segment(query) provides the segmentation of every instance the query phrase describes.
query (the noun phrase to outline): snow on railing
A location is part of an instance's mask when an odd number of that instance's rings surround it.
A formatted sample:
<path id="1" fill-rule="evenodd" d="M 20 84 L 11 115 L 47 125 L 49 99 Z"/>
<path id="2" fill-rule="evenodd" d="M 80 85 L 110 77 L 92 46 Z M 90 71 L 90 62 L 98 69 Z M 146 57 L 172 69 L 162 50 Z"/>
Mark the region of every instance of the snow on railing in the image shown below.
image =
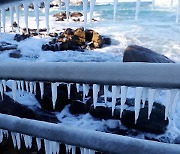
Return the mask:
<path id="1" fill-rule="evenodd" d="M 30 149 L 32 146 L 32 138 L 35 137 L 38 150 L 42 149 L 42 142 L 44 142 L 45 148 L 45 154 L 55 154 L 61 152 L 60 143 L 65 144 L 67 151 L 66 153 L 70 153 L 75 154 L 76 152 L 76 147 L 80 147 L 81 154 L 95 154 L 95 151 L 106 152 L 104 153 L 122 154 L 126 153 L 129 154 L 133 153 L 142 154 L 146 153 L 149 154 L 180 154 L 180 145 L 161 143 L 139 139 L 112 134 L 82 129 L 71 127 L 66 126 L 62 124 L 56 124 L 39 121 L 27 119 L 21 119 L 21 118 L 8 115 L 0 114 L 0 142 L 2 142 L 4 137 L 8 137 L 8 131 L 10 131 L 14 146 L 16 148 L 20 149 L 22 140 L 24 140 L 26 148 Z"/>
<path id="2" fill-rule="evenodd" d="M 159 94 L 161 90 L 159 89 L 165 89 L 167 93 L 167 99 L 165 113 L 165 120 L 174 114 L 177 104 L 180 99 L 180 74 L 179 72 L 180 68 L 180 64 L 158 64 L 136 63 L 82 63 L 60 63 L 34 63 L 24 62 L 22 63 L 0 63 L 0 79 L 2 79 L 2 82 L 0 82 L 0 89 L 2 98 L 3 100 L 3 94 L 6 90 L 6 85 L 5 80 L 12 79 L 12 87 L 13 99 L 16 100 L 16 91 L 19 90 L 22 95 L 25 90 L 31 94 L 33 93 L 36 94 L 36 88 L 38 81 L 40 86 L 41 96 L 43 98 L 44 90 L 44 81 L 51 82 L 53 107 L 55 108 L 57 97 L 57 87 L 61 84 L 67 84 L 68 98 L 70 98 L 71 85 L 76 83 L 77 91 L 79 91 L 79 85 L 82 84 L 83 94 L 83 101 L 88 94 L 90 87 L 89 85 L 92 85 L 93 93 L 93 99 L 94 109 L 97 105 L 98 94 L 100 90 L 100 85 L 104 85 L 104 99 L 107 103 L 107 95 L 108 87 L 112 85 L 112 116 L 116 107 L 116 100 L 119 96 L 121 99 L 120 117 L 121 117 L 124 109 L 128 87 L 135 87 L 135 124 L 138 118 L 141 106 L 141 99 L 143 103 L 142 107 L 144 107 L 146 99 L 148 102 L 148 115 L 147 119 L 151 118 L 150 117 L 153 105 L 155 99 Z"/>

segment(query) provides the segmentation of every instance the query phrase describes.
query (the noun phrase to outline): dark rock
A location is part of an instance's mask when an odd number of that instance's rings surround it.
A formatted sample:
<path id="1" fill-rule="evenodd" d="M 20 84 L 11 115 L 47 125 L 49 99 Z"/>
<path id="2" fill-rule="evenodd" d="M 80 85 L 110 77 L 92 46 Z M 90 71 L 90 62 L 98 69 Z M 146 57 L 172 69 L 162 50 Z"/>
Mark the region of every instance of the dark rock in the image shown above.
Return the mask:
<path id="1" fill-rule="evenodd" d="M 78 12 L 72 12 L 71 14 L 70 12 L 70 17 L 82 17 L 84 15 L 82 13 Z"/>
<path id="2" fill-rule="evenodd" d="M 49 36 L 52 37 L 57 37 L 59 35 L 56 33 L 49 33 Z"/>
<path id="3" fill-rule="evenodd" d="M 91 42 L 92 40 L 93 34 L 93 30 L 87 30 L 89 29 L 85 30 L 85 37 L 86 41 Z"/>
<path id="4" fill-rule="evenodd" d="M 134 45 L 130 45 L 132 46 L 128 46 L 125 51 L 124 54 L 123 58 L 123 62 L 141 62 L 158 63 L 174 63 L 173 61 L 163 55 L 162 55 L 151 50 L 140 46 Z"/>
<path id="5" fill-rule="evenodd" d="M 34 119 L 37 120 L 50 122 L 55 123 L 59 122 L 58 121 L 58 120 L 54 114 L 47 112 L 46 112 L 41 109 L 36 107 L 35 109 L 34 107 L 34 110 L 29 108 L 26 106 L 18 103 L 13 100 L 8 96 L 4 94 L 4 100 L 1 100 L 0 103 L 0 113 L 5 114 L 21 117 L 20 118 Z"/>
<path id="6" fill-rule="evenodd" d="M 138 119 L 136 125 L 135 122 L 135 113 L 134 111 L 124 110 L 122 116 L 121 120 L 122 124 L 129 128 L 137 129 L 138 130 L 151 133 L 160 134 L 164 133 L 169 122 L 168 120 L 164 120 L 165 111 L 165 107 L 163 105 L 156 103 L 154 103 L 154 109 L 153 107 L 152 112 L 149 120 L 147 119 L 148 115 L 148 107 L 146 106 L 140 110 L 139 118 Z"/>
<path id="7" fill-rule="evenodd" d="M 19 34 L 17 34 L 14 36 L 14 40 L 16 40 L 18 42 L 22 41 L 30 37 L 30 35 L 28 34 L 21 34 L 23 35 Z"/>
<path id="8" fill-rule="evenodd" d="M 180 144 L 180 136 L 179 136 L 175 139 L 174 143 L 176 144 Z"/>
<path id="9" fill-rule="evenodd" d="M 42 50 L 47 51 L 49 50 L 49 45 L 47 44 L 43 44 L 42 46 Z"/>
<path id="10" fill-rule="evenodd" d="M 8 55 L 10 56 L 8 57 L 15 58 L 21 58 L 22 56 L 21 51 L 20 50 L 16 50 L 14 51 Z"/>
<path id="11" fill-rule="evenodd" d="M 17 49 L 17 45 L 12 44 L 5 42 L 0 42 L 0 51 L 11 50 Z"/>
<path id="12" fill-rule="evenodd" d="M 18 27 L 18 24 L 15 22 L 13 22 L 13 27 L 16 28 Z"/>
<path id="13" fill-rule="evenodd" d="M 103 44 L 110 45 L 111 45 L 111 39 L 109 38 L 103 38 Z"/>
<path id="14" fill-rule="evenodd" d="M 69 108 L 71 113 L 74 114 L 84 114 L 88 113 L 89 109 L 89 107 L 85 104 L 80 101 L 73 101 L 70 106 L 70 108 Z"/>

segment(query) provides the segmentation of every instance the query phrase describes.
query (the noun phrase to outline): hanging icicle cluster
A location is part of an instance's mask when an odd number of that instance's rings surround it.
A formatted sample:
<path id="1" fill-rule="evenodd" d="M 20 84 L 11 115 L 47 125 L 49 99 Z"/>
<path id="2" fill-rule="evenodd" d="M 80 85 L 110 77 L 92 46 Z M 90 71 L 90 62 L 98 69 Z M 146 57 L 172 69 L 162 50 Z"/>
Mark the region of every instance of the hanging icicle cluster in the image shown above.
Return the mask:
<path id="1" fill-rule="evenodd" d="M 22 143 L 23 141 L 27 149 L 31 149 L 33 144 L 32 139 L 33 137 L 28 135 L 12 132 L 9 134 L 7 130 L 4 130 L 0 129 L 0 143 L 2 143 L 4 138 L 7 138 L 11 136 L 14 148 L 17 148 L 19 150 L 21 149 Z M 45 151 L 46 154 L 58 154 L 61 152 L 60 145 L 62 144 L 54 141 L 50 141 L 45 139 L 35 138 L 37 146 L 37 149 L 39 152 L 42 147 L 42 141 L 44 141 L 44 145 Z M 67 145 L 65 143 L 66 149 L 66 153 L 69 153 L 76 154 L 76 148 L 75 146 Z M 84 148 L 80 148 L 81 154 L 95 154 L 95 151 L 93 150 Z"/>
<path id="2" fill-rule="evenodd" d="M 26 28 L 26 32 L 28 33 L 29 24 L 28 21 L 28 15 L 30 2 L 24 1 L 22 2 L 10 3 L 9 7 L 8 5 L 0 8 L 0 26 L 4 27 L 3 28 L 3 31 L 6 32 L 6 9 L 10 8 L 9 9 L 10 15 L 10 21 L 12 29 L 13 30 L 14 17 L 14 13 L 16 13 L 16 19 L 18 27 L 19 32 L 20 30 L 20 6 L 23 5 L 24 9 L 24 20 Z M 35 1 L 35 0 L 33 2 L 35 18 L 36 18 L 37 34 L 39 31 L 39 7 L 40 3 L 44 2 L 45 6 L 45 10 L 46 24 L 47 32 L 49 32 L 49 15 L 50 1 L 52 0 L 43 0 L 45 1 L 39 0 Z M 0 29 L 0 34 L 1 32 L 1 27 Z M 1 24 L 2 22 L 2 26 Z"/>
<path id="3" fill-rule="evenodd" d="M 145 103 L 147 100 L 148 104 L 148 117 L 146 118 L 150 119 L 150 117 L 155 99 L 159 97 L 161 91 L 160 89 L 156 89 L 144 87 L 136 87 L 135 90 L 135 123 L 137 122 L 139 115 L 140 109 L 145 107 Z M 30 95 L 35 94 L 36 96 L 36 90 L 37 82 L 19 81 L 12 80 L 12 93 L 14 101 L 16 100 L 17 90 L 19 94 L 19 95 L 23 97 L 25 89 Z M 121 86 L 113 85 L 112 88 L 112 115 L 114 115 L 114 111 L 116 107 L 116 100 L 117 98 L 121 98 L 120 103 L 120 119 L 122 116 L 127 96 L 128 87 L 126 86 Z M 167 100 L 165 112 L 165 121 L 169 116 L 169 118 L 173 118 L 177 104 L 180 99 L 180 90 L 176 89 L 171 89 L 173 90 L 166 90 L 167 92 L 166 97 L 167 95 Z M 71 85 L 74 83 L 64 83 L 54 82 L 56 83 L 51 83 L 52 96 L 52 100 L 53 108 L 55 109 L 57 99 L 58 95 L 58 86 L 61 84 L 67 84 L 68 99 L 70 99 L 71 93 Z M 98 95 L 100 90 L 100 85 L 96 84 L 92 84 L 93 96 L 93 104 L 95 109 L 97 106 L 98 99 Z M 82 84 L 83 97 L 83 101 L 85 101 L 86 97 L 88 96 L 89 92 L 91 86 L 87 84 Z M 6 92 L 6 82 L 7 81 L 3 80 L 0 83 L 0 87 L 1 97 L 3 100 L 3 93 Z M 109 86 L 108 85 L 104 85 L 104 102 L 107 103 L 108 91 Z M 41 99 L 43 99 L 44 91 L 44 83 L 39 81 L 39 85 L 41 94 Z M 76 84 L 77 92 L 81 91 L 80 90 L 80 84 L 78 83 Z"/>

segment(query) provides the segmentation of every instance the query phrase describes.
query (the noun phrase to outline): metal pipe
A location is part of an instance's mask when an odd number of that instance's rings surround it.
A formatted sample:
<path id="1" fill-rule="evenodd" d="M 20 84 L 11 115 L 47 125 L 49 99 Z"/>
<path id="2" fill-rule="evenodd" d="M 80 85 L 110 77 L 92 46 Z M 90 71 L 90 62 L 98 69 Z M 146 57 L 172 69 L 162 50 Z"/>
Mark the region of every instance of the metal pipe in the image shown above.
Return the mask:
<path id="1" fill-rule="evenodd" d="M 103 63 L 97 62 L 99 63 L 81 63 L 69 62 L 71 63 L 63 62 L 45 62 L 41 63 L 23 62 L 8 62 L 4 63 L 0 63 L 0 79 L 4 79 L 6 80 L 11 79 L 16 80 L 43 81 L 56 82 L 79 83 L 95 84 L 112 85 L 139 86 L 145 87 L 164 88 L 180 88 L 180 64 L 168 63 L 166 64 L 148 63 Z"/>
<path id="2" fill-rule="evenodd" d="M 96 150 L 101 152 L 122 154 L 126 153 L 128 154 L 132 153 L 145 154 L 143 153 L 152 154 L 169 154 L 171 153 L 176 154 L 180 153 L 180 145 L 161 143 L 128 137 L 117 135 L 106 133 L 94 131 L 70 127 L 60 124 L 54 124 L 40 121 L 25 119 L 21 119 L 21 118 L 8 115 L 0 114 L 0 128 L 14 132 L 29 135 L 31 136 L 58 142 L 79 147 Z"/>

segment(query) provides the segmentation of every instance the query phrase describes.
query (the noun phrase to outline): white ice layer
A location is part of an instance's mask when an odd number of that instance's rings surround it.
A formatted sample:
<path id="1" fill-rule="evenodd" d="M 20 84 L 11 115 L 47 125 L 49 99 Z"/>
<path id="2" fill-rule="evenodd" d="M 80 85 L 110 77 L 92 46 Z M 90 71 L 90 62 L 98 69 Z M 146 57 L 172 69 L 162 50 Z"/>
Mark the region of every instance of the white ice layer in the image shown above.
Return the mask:
<path id="1" fill-rule="evenodd" d="M 149 89 L 148 94 L 148 119 L 150 119 L 150 116 L 151 114 L 154 101 L 155 101 L 156 89 Z"/>
<path id="2" fill-rule="evenodd" d="M 12 91 L 14 102 L 16 99 L 16 92 L 17 88 L 16 81 L 13 80 L 12 83 Z"/>
<path id="3" fill-rule="evenodd" d="M 30 92 L 32 95 L 33 92 L 33 88 L 34 90 L 33 86 L 33 82 L 31 82 L 29 84 L 30 88 Z"/>
<path id="4" fill-rule="evenodd" d="M 66 13 L 67 21 L 69 21 L 69 6 L 70 0 L 65 0 Z"/>
<path id="5" fill-rule="evenodd" d="M 85 97 L 88 96 L 90 87 L 89 86 L 88 84 L 83 84 L 83 101 L 85 101 Z"/>
<path id="6" fill-rule="evenodd" d="M 50 1 L 48 0 L 44 2 L 45 6 L 45 13 L 46 23 L 47 33 L 49 33 L 49 13 L 50 5 Z"/>
<path id="7" fill-rule="evenodd" d="M 28 34 L 28 16 L 29 8 L 29 4 L 28 3 L 25 3 L 23 4 L 24 8 L 24 17 L 25 21 L 26 31 Z"/>
<path id="8" fill-rule="evenodd" d="M 88 9 L 87 11 L 88 5 L 88 0 L 83 0 L 83 8 L 84 22 L 84 27 L 86 30 L 87 20 L 87 13 Z"/>
<path id="9" fill-rule="evenodd" d="M 32 137 L 27 135 L 21 134 L 23 135 L 21 135 L 24 140 L 26 148 L 29 149 L 32 147 Z"/>
<path id="10" fill-rule="evenodd" d="M 136 5 L 135 20 L 139 20 L 138 19 L 140 8 L 140 6 L 141 0 L 137 0 Z"/>
<path id="11" fill-rule="evenodd" d="M 11 4 L 9 7 L 10 15 L 11 26 L 13 30 L 14 15 L 14 8 Z"/>
<path id="12" fill-rule="evenodd" d="M 41 139 L 40 138 L 36 138 L 37 148 L 38 146 L 38 152 L 41 148 Z"/>
<path id="13" fill-rule="evenodd" d="M 135 100 L 135 123 L 136 123 L 139 116 L 140 108 L 141 99 L 143 90 L 143 87 L 136 87 Z"/>
<path id="14" fill-rule="evenodd" d="M 142 100 L 143 106 L 142 104 L 143 109 L 145 107 L 145 103 L 147 98 L 148 90 L 148 88 L 143 88 Z"/>
<path id="15" fill-rule="evenodd" d="M 25 83 L 26 91 L 29 92 L 29 85 L 28 81 L 25 81 Z"/>
<path id="16" fill-rule="evenodd" d="M 44 83 L 43 82 L 39 82 L 40 89 L 41 95 L 41 99 L 43 99 L 44 91 Z"/>
<path id="17" fill-rule="evenodd" d="M 52 95 L 53 108 L 55 109 L 56 102 L 57 98 L 57 89 L 58 83 L 51 83 Z"/>
<path id="18" fill-rule="evenodd" d="M 124 108 L 124 105 L 126 101 L 127 96 L 127 92 L 128 88 L 127 86 L 121 86 L 121 106 L 120 117 L 121 119 Z"/>
<path id="19" fill-rule="evenodd" d="M 20 30 L 19 26 L 20 20 L 19 7 L 19 4 L 17 5 L 15 5 L 16 17 L 18 28 L 19 32 Z"/>
<path id="20" fill-rule="evenodd" d="M 52 141 L 48 141 L 49 143 L 49 153 L 52 154 L 58 154 L 60 149 L 59 148 L 59 143 Z"/>
<path id="21" fill-rule="evenodd" d="M 95 5 L 96 1 L 97 0 L 90 0 L 90 25 L 92 23 L 93 15 Z"/>
<path id="22" fill-rule="evenodd" d="M 116 104 L 117 92 L 117 87 L 116 86 L 112 86 L 112 117 L 114 114 L 114 112 Z"/>
<path id="23" fill-rule="evenodd" d="M 49 141 L 44 139 L 45 152 L 45 154 L 50 154 L 50 150 Z"/>
<path id="24" fill-rule="evenodd" d="M 6 32 L 6 12 L 5 8 L 3 8 L 1 9 L 2 21 L 3 27 L 3 31 Z"/>
<path id="25" fill-rule="evenodd" d="M 116 17 L 117 11 L 118 0 L 114 0 L 114 21 L 116 21 Z"/>
<path id="26" fill-rule="evenodd" d="M 76 83 L 76 87 L 78 94 L 79 92 L 79 90 L 80 84 Z"/>
<path id="27" fill-rule="evenodd" d="M 68 83 L 67 85 L 68 95 L 68 99 L 70 99 L 70 96 L 71 92 L 70 94 L 71 90 L 71 83 Z"/>
<path id="28" fill-rule="evenodd" d="M 39 9 L 38 2 L 36 1 L 33 2 L 34 8 L 34 12 L 36 20 L 37 32 L 38 34 L 39 32 Z"/>
<path id="29" fill-rule="evenodd" d="M 100 86 L 96 84 L 93 84 L 93 100 L 94 108 L 96 108 L 97 104 L 98 95 L 100 88 Z"/>
<path id="30" fill-rule="evenodd" d="M 109 86 L 108 85 L 104 85 L 104 98 L 106 104 L 107 102 L 107 95 Z"/>

